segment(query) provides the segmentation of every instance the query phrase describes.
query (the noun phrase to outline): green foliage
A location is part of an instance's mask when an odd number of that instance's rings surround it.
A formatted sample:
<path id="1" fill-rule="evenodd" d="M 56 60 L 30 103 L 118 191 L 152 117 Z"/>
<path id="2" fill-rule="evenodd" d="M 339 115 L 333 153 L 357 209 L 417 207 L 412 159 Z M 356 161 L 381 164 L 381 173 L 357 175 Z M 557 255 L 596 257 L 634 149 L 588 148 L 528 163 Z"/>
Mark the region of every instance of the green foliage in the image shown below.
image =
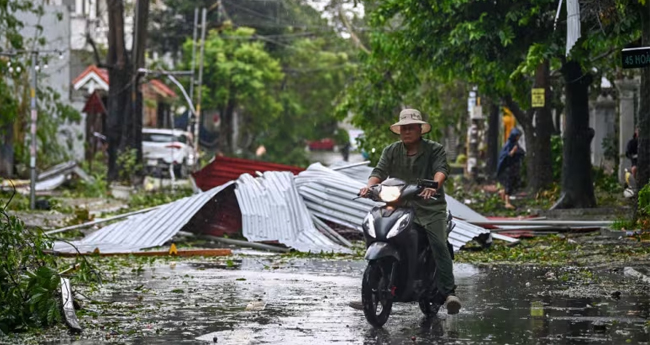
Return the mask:
<path id="1" fill-rule="evenodd" d="M 509 247 L 498 241 L 488 249 L 480 251 L 461 251 L 456 256 L 458 262 L 503 264 L 510 265 L 518 265 L 525 264 L 530 265 L 567 267 L 565 266 L 589 267 L 601 264 L 610 266 L 645 258 L 650 254 L 650 248 L 632 240 L 626 240 L 612 244 L 590 235 L 584 235 L 572 238 L 565 235 L 548 235 L 525 240 L 515 247 Z"/>
<path id="2" fill-rule="evenodd" d="M 593 179 L 596 189 L 606 193 L 619 195 L 622 193 L 623 189 L 617 178 L 614 174 L 607 174 L 602 168 L 592 167 L 593 175 Z"/>
<path id="3" fill-rule="evenodd" d="M 638 196 L 638 211 L 643 215 L 647 217 L 650 217 L 650 183 L 648 184 L 647 184 L 639 191 Z"/>
<path id="4" fill-rule="evenodd" d="M 173 202 L 184 197 L 191 196 L 193 193 L 191 189 L 182 189 L 172 192 L 166 191 L 162 191 L 150 193 L 145 192 L 132 194 L 129 200 L 129 205 L 130 209 L 142 209 L 156 206 Z"/>
<path id="5" fill-rule="evenodd" d="M 264 44 L 258 41 L 252 41 L 254 30 L 247 28 L 241 28 L 233 29 L 229 28 L 222 32 L 233 39 L 224 39 L 218 31 L 211 31 L 206 39 L 205 52 L 204 85 L 202 89 L 202 96 L 204 101 L 201 108 L 218 110 L 222 118 L 221 136 L 226 137 L 231 135 L 231 122 L 236 110 L 239 117 L 240 128 L 246 138 L 249 133 L 260 132 L 274 125 L 282 109 L 282 104 L 278 101 L 277 93 L 279 82 L 284 78 L 279 61 L 271 56 L 264 48 Z M 188 40 L 184 45 L 185 57 L 191 57 L 192 41 Z M 230 155 L 229 147 L 224 147 L 220 149 Z M 186 68 L 191 64 L 188 58 L 185 63 Z"/>
<path id="6" fill-rule="evenodd" d="M 137 161 L 137 149 L 129 149 L 119 154 L 117 158 L 117 164 L 120 168 L 119 173 L 119 181 L 122 185 L 129 186 L 133 184 L 133 179 L 137 171 L 141 169 L 141 165 Z"/>
<path id="7" fill-rule="evenodd" d="M 5 206 L 7 210 L 16 211 L 30 211 L 30 202 L 29 195 L 14 194 L 9 192 L 0 192 L 0 202 L 7 202 L 9 199 L 12 202 Z M 45 196 L 41 197 L 38 197 L 37 200 L 47 200 L 50 206 L 50 210 L 58 212 L 64 214 L 71 214 L 75 211 L 73 208 L 67 205 L 57 198 L 52 196 Z"/>
<path id="8" fill-rule="evenodd" d="M 558 135 L 551 136 L 551 151 L 553 175 L 553 181 L 560 183 L 562 176 L 563 154 L 563 142 L 562 137 Z"/>
<path id="9" fill-rule="evenodd" d="M 0 330 L 5 333 L 15 332 L 30 327 L 42 327 L 51 325 L 60 320 L 58 297 L 59 276 L 55 269 L 56 265 L 54 257 L 45 253 L 52 248 L 52 242 L 39 232 L 26 231 L 23 222 L 15 217 L 7 214 L 3 209 L 0 218 L 0 252 L 4 253 L 0 265 Z"/>
<path id="10" fill-rule="evenodd" d="M 603 153 L 605 158 L 612 161 L 618 162 L 618 138 L 615 134 L 611 134 L 604 139 L 601 144 L 604 152 Z"/>
<path id="11" fill-rule="evenodd" d="M 333 137 L 338 145 L 349 140 L 347 132 L 339 130 L 334 108 L 334 101 L 344 86 L 347 76 L 354 68 L 346 53 L 329 52 L 331 41 L 317 38 L 296 40 L 280 57 L 285 73 L 280 92 L 280 98 L 283 108 L 274 125 L 268 127 L 259 132 L 257 143 L 266 146 L 267 153 L 262 159 L 275 162 L 301 166 L 306 166 L 309 162 L 305 149 L 306 141 Z"/>
<path id="12" fill-rule="evenodd" d="M 29 154 L 30 84 L 30 64 L 31 54 L 21 54 L 10 58 L 0 57 L 0 128 L 7 130 L 11 129 L 14 140 L 13 147 L 15 163 L 23 167 L 27 167 L 30 159 Z M 72 140 L 62 142 L 59 136 L 64 133 L 59 130 L 64 123 L 74 123 L 80 121 L 80 114 L 72 107 L 52 88 L 39 83 L 37 91 L 39 117 L 38 118 L 37 137 L 38 145 L 37 160 L 38 168 L 47 168 L 68 159 L 71 150 Z M 37 26 L 37 34 L 34 40 L 28 40 L 22 37 L 20 32 L 25 24 L 15 17 L 16 12 L 26 12 L 42 16 L 44 12 L 43 5 L 37 5 L 31 1 L 23 0 L 15 1 L 0 1 L 0 41 L 6 42 L 0 50 L 14 51 L 23 49 L 28 45 L 34 48 L 38 48 L 46 43 L 43 37 L 38 37 L 44 28 Z M 27 169 L 18 169 L 20 173 L 25 173 Z M 14 70 L 10 73 L 9 62 Z M 13 127 L 4 127 L 13 123 Z M 48 58 L 42 54 L 43 59 Z"/>
<path id="13" fill-rule="evenodd" d="M 630 230 L 635 229 L 635 223 L 633 220 L 625 218 L 617 218 L 613 223 L 611 227 L 612 229 L 617 230 Z"/>
<path id="14" fill-rule="evenodd" d="M 95 156 L 92 162 L 89 162 L 85 160 L 81 163 L 81 168 L 93 179 L 90 181 L 86 181 L 82 179 L 76 179 L 71 182 L 70 189 L 63 190 L 63 197 L 75 197 L 92 198 L 103 197 L 107 195 L 108 185 L 106 177 L 107 173 L 106 158 L 103 152 L 99 151 Z"/>

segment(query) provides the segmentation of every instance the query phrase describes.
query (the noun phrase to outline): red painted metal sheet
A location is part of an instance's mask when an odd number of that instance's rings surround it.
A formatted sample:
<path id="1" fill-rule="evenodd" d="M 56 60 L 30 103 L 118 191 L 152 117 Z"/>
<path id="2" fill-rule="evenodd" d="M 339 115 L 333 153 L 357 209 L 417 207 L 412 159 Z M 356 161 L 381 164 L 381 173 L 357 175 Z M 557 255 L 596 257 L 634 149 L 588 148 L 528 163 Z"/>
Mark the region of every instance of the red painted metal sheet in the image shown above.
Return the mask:
<path id="1" fill-rule="evenodd" d="M 186 227 L 187 231 L 199 234 L 203 234 L 221 237 L 227 234 L 231 237 L 237 237 L 241 236 L 242 222 L 242 217 L 234 190 L 236 186 L 233 184 L 217 194 L 213 200 L 209 202 L 200 210 Z"/>
<path id="2" fill-rule="evenodd" d="M 224 184 L 230 181 L 238 179 L 241 175 L 246 173 L 254 175 L 256 171 L 264 172 L 269 171 L 289 171 L 295 174 L 302 172 L 303 168 L 267 162 L 227 157 L 216 157 L 214 161 L 209 164 L 202 169 L 192 174 L 195 180 L 197 185 L 201 190 L 205 191 Z"/>

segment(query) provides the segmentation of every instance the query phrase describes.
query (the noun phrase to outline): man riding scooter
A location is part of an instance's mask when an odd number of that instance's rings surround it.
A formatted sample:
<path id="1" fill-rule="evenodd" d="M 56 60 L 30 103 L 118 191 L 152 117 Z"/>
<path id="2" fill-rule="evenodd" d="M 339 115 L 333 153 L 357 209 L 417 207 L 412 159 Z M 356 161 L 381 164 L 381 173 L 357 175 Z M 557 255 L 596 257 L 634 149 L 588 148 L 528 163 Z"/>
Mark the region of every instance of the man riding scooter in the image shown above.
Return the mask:
<path id="1" fill-rule="evenodd" d="M 408 183 L 415 183 L 419 179 L 431 179 L 438 183 L 439 189 L 425 188 L 420 195 L 421 199 L 413 201 L 416 217 L 415 222 L 426 230 L 435 263 L 439 270 L 436 281 L 438 290 L 442 295 L 449 314 L 457 314 L 461 307 L 460 301 L 455 295 L 455 287 L 452 259 L 447 244 L 447 235 L 446 230 L 447 222 L 446 203 L 443 186 L 449 170 L 443 145 L 421 137 L 430 131 L 431 127 L 427 122 L 423 121 L 421 113 L 415 109 L 405 109 L 400 112 L 399 121 L 390 127 L 391 132 L 400 135 L 400 141 L 394 143 L 385 148 L 377 165 L 371 174 L 366 187 L 360 189 L 360 196 L 365 196 L 369 192 L 369 187 L 380 183 L 389 177 L 400 179 Z M 363 304 L 359 301 L 350 302 L 350 306 L 356 309 L 363 309 Z M 437 193 L 442 196 L 434 198 Z"/>

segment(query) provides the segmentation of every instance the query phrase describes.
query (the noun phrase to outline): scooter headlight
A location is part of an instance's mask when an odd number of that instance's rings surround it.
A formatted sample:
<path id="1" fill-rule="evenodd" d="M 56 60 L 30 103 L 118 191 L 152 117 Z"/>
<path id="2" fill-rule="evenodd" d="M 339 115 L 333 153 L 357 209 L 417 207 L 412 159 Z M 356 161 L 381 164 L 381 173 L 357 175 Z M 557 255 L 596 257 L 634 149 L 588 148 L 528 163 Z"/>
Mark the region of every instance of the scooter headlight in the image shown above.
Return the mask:
<path id="1" fill-rule="evenodd" d="M 392 202 L 396 200 L 400 197 L 401 192 L 399 187 L 397 186 L 382 186 L 381 190 L 379 195 L 382 201 L 387 202 Z"/>
<path id="2" fill-rule="evenodd" d="M 401 217 L 398 220 L 395 224 L 391 229 L 387 235 L 387 238 L 391 238 L 397 235 L 407 227 L 409 223 L 410 218 L 410 214 L 406 214 Z"/>
<path id="3" fill-rule="evenodd" d="M 368 214 L 364 220 L 363 226 L 371 237 L 376 238 L 376 236 L 374 224 L 374 217 L 370 214 Z"/>

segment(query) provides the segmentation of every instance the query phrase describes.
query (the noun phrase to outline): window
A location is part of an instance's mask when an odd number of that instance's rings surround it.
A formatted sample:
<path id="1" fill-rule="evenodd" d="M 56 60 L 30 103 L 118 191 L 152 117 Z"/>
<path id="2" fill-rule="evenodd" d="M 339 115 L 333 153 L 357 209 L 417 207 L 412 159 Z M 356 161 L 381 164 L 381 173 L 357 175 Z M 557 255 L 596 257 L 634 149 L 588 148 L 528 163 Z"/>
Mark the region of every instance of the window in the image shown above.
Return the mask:
<path id="1" fill-rule="evenodd" d="M 146 142 L 164 143 L 179 142 L 185 144 L 187 143 L 187 139 L 184 135 L 172 136 L 171 134 L 157 133 L 143 133 L 143 137 L 142 140 Z"/>

